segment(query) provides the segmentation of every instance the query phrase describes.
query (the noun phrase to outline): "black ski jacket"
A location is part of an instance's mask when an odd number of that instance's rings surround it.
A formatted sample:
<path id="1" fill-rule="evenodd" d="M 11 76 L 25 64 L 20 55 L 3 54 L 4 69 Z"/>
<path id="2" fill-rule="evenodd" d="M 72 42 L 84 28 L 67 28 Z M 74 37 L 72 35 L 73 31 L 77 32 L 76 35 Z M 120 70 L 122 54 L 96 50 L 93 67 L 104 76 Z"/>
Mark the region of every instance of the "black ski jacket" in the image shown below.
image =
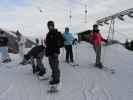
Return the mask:
<path id="1" fill-rule="evenodd" d="M 60 33 L 62 32 L 60 32 L 56 29 L 49 31 L 46 37 L 46 43 L 45 41 L 46 45 L 46 56 L 47 56 L 51 55 L 55 53 L 60 54 L 60 48 L 63 47 L 64 41 L 63 35 Z"/>

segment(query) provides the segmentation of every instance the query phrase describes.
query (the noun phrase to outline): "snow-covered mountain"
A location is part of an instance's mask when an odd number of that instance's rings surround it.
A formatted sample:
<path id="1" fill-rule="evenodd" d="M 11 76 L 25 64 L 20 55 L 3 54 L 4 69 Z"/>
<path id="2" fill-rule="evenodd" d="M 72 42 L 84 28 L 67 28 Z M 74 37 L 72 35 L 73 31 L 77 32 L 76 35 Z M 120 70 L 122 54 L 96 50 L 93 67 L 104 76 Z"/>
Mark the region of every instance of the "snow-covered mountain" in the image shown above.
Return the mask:
<path id="1" fill-rule="evenodd" d="M 62 87 L 59 93 L 53 94 L 49 94 L 47 93 L 48 85 L 48 81 L 46 80 L 38 80 L 36 75 L 33 75 L 31 65 L 22 66 L 18 64 L 21 59 L 19 55 L 15 55 L 11 54 L 12 62 L 8 64 L 0 64 L 0 100 L 132 100 L 133 98 L 133 60 L 132 62 L 133 56 L 133 52 L 127 50 L 121 46 L 116 44 L 111 46 L 103 47 L 102 50 L 102 60 L 104 64 L 106 67 L 115 69 L 116 73 L 112 74 L 108 72 L 103 71 L 99 69 L 93 68 L 93 64 L 95 61 L 95 54 L 91 45 L 84 42 L 83 42 L 74 47 L 75 59 L 75 61 L 80 64 L 80 66 L 74 67 L 64 63 L 65 57 L 65 53 L 64 49 L 62 49 L 60 57 L 60 65 L 61 73 Z M 47 58 L 44 58 L 44 62 L 45 66 L 48 70 L 48 74 L 50 74 L 50 71 L 48 62 Z"/>
<path id="2" fill-rule="evenodd" d="M 16 32 L 14 31 L 8 31 L 10 30 L 0 28 L 0 31 L 4 31 L 4 33 L 8 38 L 8 42 L 9 52 L 13 52 L 12 51 L 13 48 L 16 52 L 14 53 L 18 53 L 18 46 Z M 29 48 L 35 45 L 35 42 L 34 42 L 30 39 L 28 37 L 22 36 L 25 37 L 26 41 L 25 45 L 27 49 L 28 48 Z M 10 51 L 10 49 L 11 49 L 11 50 Z"/>

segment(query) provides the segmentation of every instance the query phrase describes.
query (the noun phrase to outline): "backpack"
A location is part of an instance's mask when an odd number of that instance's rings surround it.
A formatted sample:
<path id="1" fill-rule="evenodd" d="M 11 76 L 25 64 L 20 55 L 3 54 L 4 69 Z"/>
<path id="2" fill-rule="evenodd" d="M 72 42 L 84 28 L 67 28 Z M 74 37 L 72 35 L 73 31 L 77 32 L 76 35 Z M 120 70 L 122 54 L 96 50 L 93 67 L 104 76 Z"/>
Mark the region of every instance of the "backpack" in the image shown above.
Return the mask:
<path id="1" fill-rule="evenodd" d="M 130 47 L 132 51 L 133 49 L 133 39 L 130 43 Z"/>
<path id="2" fill-rule="evenodd" d="M 58 36 L 57 47 L 61 48 L 64 47 L 64 39 L 62 34 L 60 33 L 62 32 L 58 32 Z"/>

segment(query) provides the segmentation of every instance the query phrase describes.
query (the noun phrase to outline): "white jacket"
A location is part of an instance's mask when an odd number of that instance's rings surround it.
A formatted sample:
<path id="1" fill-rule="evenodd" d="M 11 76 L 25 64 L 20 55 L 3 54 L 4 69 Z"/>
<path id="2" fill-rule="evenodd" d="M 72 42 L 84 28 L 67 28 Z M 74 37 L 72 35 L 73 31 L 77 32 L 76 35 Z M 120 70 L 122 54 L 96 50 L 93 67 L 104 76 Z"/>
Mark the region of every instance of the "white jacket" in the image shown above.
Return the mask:
<path id="1" fill-rule="evenodd" d="M 18 40 L 18 45 L 21 46 L 25 46 L 26 39 L 22 36 L 21 35 L 19 42 Z"/>

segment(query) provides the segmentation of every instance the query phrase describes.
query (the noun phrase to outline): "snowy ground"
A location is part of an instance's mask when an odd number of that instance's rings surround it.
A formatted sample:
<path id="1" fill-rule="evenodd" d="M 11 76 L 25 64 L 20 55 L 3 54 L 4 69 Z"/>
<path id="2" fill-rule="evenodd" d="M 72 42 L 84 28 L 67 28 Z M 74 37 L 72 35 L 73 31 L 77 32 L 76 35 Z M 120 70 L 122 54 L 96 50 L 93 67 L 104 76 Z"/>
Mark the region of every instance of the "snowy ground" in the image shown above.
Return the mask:
<path id="1" fill-rule="evenodd" d="M 127 50 L 122 47 L 123 46 L 117 45 L 109 46 L 105 48 L 104 46 L 103 49 L 102 58 L 104 63 L 107 67 L 112 68 L 116 70 L 116 74 L 112 74 L 95 68 L 92 68 L 94 61 L 95 58 L 93 50 L 91 45 L 85 43 L 81 43 L 82 44 L 78 45 L 78 48 L 73 50 L 76 52 L 76 49 L 78 54 L 76 61 L 81 65 L 75 68 L 67 64 L 63 63 L 64 59 L 65 59 L 64 54 L 60 55 L 60 62 L 62 84 L 62 88 L 59 93 L 51 95 L 47 93 L 48 85 L 48 81 L 44 80 L 38 80 L 36 76 L 32 74 L 32 69 L 30 65 L 23 66 L 19 65 L 18 64 L 20 60 L 19 55 L 11 55 L 13 62 L 3 65 L 5 64 L 0 64 L 0 100 L 132 100 L 133 98 L 133 52 Z M 47 70 L 50 71 L 49 66 L 47 59 L 48 58 L 44 58 L 44 62 L 45 66 L 49 69 Z M 62 53 L 66 51 L 62 50 Z"/>

